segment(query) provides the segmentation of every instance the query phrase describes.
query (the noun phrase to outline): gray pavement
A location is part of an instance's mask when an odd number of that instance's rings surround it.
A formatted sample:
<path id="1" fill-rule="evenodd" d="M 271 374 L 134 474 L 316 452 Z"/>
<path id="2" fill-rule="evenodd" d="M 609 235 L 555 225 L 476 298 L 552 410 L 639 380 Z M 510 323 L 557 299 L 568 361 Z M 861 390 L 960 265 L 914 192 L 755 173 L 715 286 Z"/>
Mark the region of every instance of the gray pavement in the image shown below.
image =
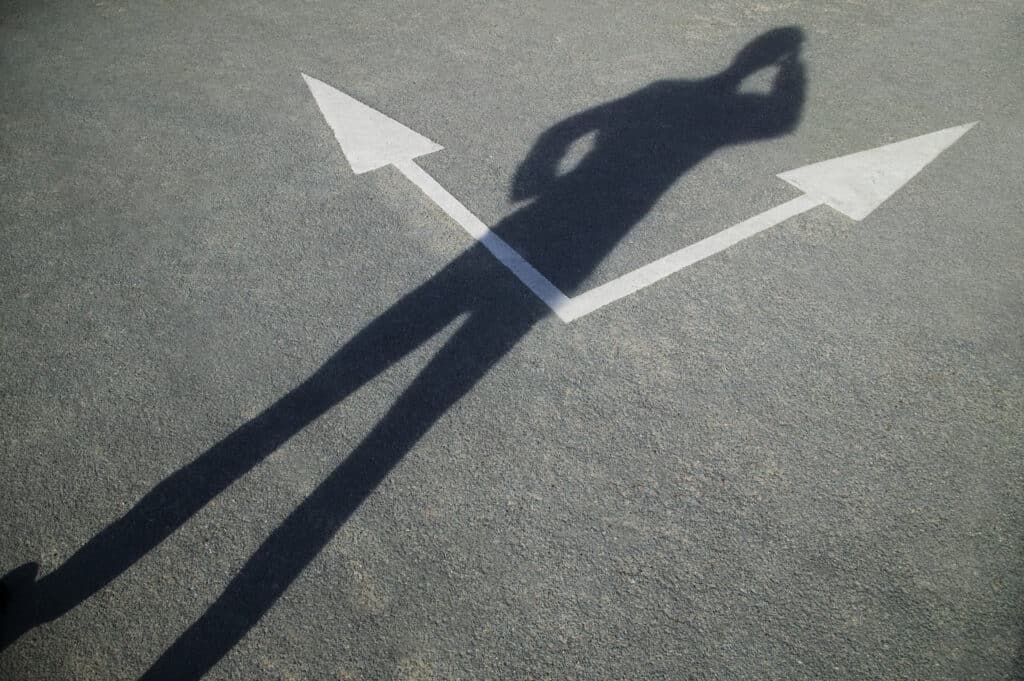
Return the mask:
<path id="1" fill-rule="evenodd" d="M 1019 679 L 1024 673 L 1024 322 L 1024 12 L 1016 1 L 628 3 L 45 2 L 0 2 L 0 575 L 12 570 L 0 679 Z M 526 203 L 512 199 L 513 178 L 546 130 L 585 111 L 668 79 L 699 81 L 720 72 L 759 34 L 799 26 L 805 84 L 792 130 L 742 144 L 710 145 L 620 235 L 595 218 L 596 206 L 644 166 L 620 167 L 573 199 L 571 228 L 554 247 L 577 243 L 593 257 L 562 271 Z M 976 120 L 980 123 L 862 223 L 820 206 L 572 324 L 563 324 L 393 168 L 353 176 L 299 72 L 336 86 L 446 147 L 418 162 L 487 224 L 534 229 L 522 246 L 546 258 L 547 275 L 575 292 L 588 289 L 798 195 L 777 172 Z M 771 78 L 752 79 L 750 92 L 772 90 Z M 720 122 L 703 121 L 695 140 Z"/>

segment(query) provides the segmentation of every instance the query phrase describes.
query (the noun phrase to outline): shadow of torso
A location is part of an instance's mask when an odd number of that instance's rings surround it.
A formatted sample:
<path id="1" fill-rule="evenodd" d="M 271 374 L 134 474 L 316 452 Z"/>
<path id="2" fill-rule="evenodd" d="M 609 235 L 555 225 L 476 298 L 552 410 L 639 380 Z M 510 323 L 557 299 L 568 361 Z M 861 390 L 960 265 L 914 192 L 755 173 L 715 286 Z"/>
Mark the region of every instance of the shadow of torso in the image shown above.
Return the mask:
<path id="1" fill-rule="evenodd" d="M 535 200 L 501 221 L 493 230 L 569 295 L 575 294 L 588 276 L 682 175 L 720 148 L 784 134 L 796 125 L 803 98 L 802 75 L 791 68 L 779 72 L 775 86 L 768 94 L 737 93 L 738 80 L 727 73 L 703 80 L 661 80 L 627 96 L 568 119 L 545 132 L 521 167 L 513 189 L 513 198 L 536 196 Z M 556 169 L 572 144 L 591 134 L 594 144 L 577 165 L 559 176 Z"/>

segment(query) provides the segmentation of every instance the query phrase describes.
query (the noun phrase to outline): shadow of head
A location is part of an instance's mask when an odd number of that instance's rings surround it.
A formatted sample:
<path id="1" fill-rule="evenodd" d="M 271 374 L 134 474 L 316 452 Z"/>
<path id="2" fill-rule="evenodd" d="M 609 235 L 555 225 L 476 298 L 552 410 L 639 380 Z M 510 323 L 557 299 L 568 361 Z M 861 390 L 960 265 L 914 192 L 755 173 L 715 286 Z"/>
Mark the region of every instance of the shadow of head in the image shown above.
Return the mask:
<path id="1" fill-rule="evenodd" d="M 721 80 L 736 87 L 746 78 L 765 68 L 781 66 L 798 58 L 804 39 L 804 33 L 800 28 L 791 26 L 771 30 L 754 39 L 739 51 L 731 64 L 721 75 Z"/>

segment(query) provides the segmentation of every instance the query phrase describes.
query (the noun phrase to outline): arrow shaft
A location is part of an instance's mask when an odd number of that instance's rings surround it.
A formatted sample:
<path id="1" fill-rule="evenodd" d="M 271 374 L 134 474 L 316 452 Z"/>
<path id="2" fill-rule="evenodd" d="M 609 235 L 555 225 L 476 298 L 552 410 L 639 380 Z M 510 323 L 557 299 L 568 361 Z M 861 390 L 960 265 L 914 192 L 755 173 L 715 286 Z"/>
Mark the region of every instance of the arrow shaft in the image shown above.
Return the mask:
<path id="1" fill-rule="evenodd" d="M 411 160 L 394 163 L 394 166 L 413 183 L 471 236 L 490 252 L 561 318 L 565 321 L 564 313 L 571 305 L 571 300 L 517 252 L 489 228 L 424 170 Z"/>
<path id="2" fill-rule="evenodd" d="M 567 296 L 487 226 L 425 171 L 412 160 L 394 163 L 395 167 L 470 235 L 490 252 L 514 274 L 564 322 L 570 322 L 651 285 L 686 267 L 702 260 L 786 220 L 822 204 L 822 200 L 805 195 L 799 196 L 595 288 L 573 298 Z"/>
<path id="3" fill-rule="evenodd" d="M 566 316 L 559 315 L 566 321 L 571 321 L 644 288 L 686 267 L 702 260 L 786 220 L 822 204 L 822 201 L 805 194 L 797 197 L 648 264 L 571 299 L 570 307 Z"/>

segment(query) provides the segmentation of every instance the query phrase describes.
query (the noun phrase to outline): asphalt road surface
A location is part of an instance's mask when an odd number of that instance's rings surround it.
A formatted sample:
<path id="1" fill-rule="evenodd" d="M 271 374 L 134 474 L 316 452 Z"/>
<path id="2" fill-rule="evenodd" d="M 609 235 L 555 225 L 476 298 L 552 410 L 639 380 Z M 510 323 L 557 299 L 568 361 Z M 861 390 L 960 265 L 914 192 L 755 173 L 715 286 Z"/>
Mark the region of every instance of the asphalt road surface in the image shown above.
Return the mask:
<path id="1" fill-rule="evenodd" d="M 0 565 L 8 595 L 1 618 L 0 678 L 10 681 L 60 679 L 1020 679 L 1024 669 L 1024 9 L 1017 0 L 878 2 L 588 2 L 362 3 L 223 0 L 191 3 L 4 0 L 0 6 Z M 569 296 L 584 292 L 801 194 L 776 173 L 974 121 L 979 123 L 861 222 L 821 205 L 567 325 L 392 166 L 354 175 L 301 73 L 338 88 L 445 147 L 416 162 Z"/>

